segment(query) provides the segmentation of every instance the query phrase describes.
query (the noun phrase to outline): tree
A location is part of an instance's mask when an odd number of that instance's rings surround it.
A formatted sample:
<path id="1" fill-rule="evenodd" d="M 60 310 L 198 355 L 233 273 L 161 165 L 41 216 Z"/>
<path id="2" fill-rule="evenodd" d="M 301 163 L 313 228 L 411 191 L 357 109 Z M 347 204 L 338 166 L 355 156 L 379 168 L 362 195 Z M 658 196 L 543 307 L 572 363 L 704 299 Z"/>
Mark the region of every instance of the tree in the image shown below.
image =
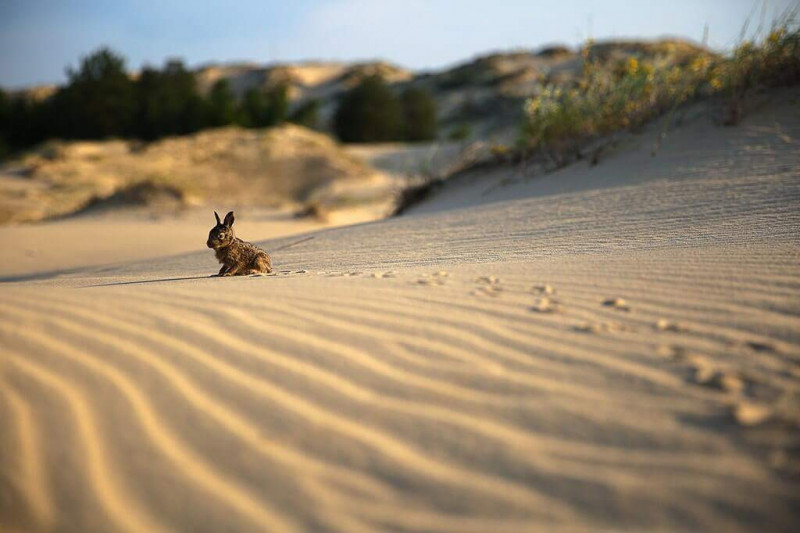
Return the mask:
<path id="1" fill-rule="evenodd" d="M 279 84 L 269 89 L 266 94 L 267 114 L 267 122 L 266 126 L 271 126 L 279 124 L 285 121 L 288 115 L 289 107 L 288 86 L 284 84 Z"/>
<path id="2" fill-rule="evenodd" d="M 124 59 L 107 48 L 102 48 L 83 59 L 78 70 L 67 69 L 69 84 L 60 91 L 59 112 L 63 113 L 62 120 L 63 134 L 67 137 L 90 138 L 101 138 L 111 136 L 122 136 L 130 133 L 132 119 L 134 112 L 134 91 L 133 84 L 126 71 Z"/>
<path id="3" fill-rule="evenodd" d="M 11 112 L 11 102 L 5 91 L 0 88 L 0 161 L 11 151 L 11 135 L 13 131 L 10 124 Z"/>
<path id="4" fill-rule="evenodd" d="M 221 79 L 214 84 L 208 96 L 208 125 L 212 127 L 219 127 L 231 124 L 235 122 L 237 118 L 237 105 L 234 94 L 230 87 L 230 82 L 225 79 Z"/>
<path id="5" fill-rule="evenodd" d="M 364 78 L 359 84 L 344 95 L 334 115 L 334 131 L 343 142 L 383 142 L 399 139 L 402 127 L 402 118 L 400 104 L 389 88 L 380 76 L 375 75 Z"/>
<path id="6" fill-rule="evenodd" d="M 260 128 L 273 126 L 285 121 L 288 114 L 289 105 L 288 94 L 288 89 L 286 85 L 281 84 L 272 87 L 265 91 L 257 88 L 251 88 L 245 93 L 242 105 L 242 125 L 253 128 Z"/>
<path id="7" fill-rule="evenodd" d="M 436 108 L 436 104 L 428 91 L 424 89 L 410 87 L 403 92 L 401 96 L 401 103 L 404 122 L 404 139 L 408 141 L 421 141 L 435 139 L 437 127 Z"/>
<path id="8" fill-rule="evenodd" d="M 267 107 L 263 92 L 257 88 L 250 88 L 245 93 L 241 105 L 240 121 L 243 126 L 252 128 L 263 127 L 267 119 Z"/>
<path id="9" fill-rule="evenodd" d="M 293 112 L 289 118 L 289 121 L 312 129 L 318 128 L 319 124 L 319 110 L 321 103 L 319 99 L 312 98 L 302 104 Z"/>
<path id="10" fill-rule="evenodd" d="M 148 67 L 143 70 L 136 84 L 136 107 L 135 134 L 144 139 L 151 140 L 168 135 L 178 135 L 196 132 L 206 124 L 204 104 L 197 90 L 194 74 L 186 69 L 180 60 L 172 60 L 167 62 L 161 71 Z"/>

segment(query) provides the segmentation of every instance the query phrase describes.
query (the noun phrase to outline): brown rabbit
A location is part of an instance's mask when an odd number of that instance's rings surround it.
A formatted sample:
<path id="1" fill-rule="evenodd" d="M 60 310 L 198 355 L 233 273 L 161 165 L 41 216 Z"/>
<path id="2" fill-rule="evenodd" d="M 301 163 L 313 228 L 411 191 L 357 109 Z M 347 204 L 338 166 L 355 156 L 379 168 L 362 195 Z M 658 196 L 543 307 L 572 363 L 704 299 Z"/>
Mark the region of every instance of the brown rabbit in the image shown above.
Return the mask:
<path id="1" fill-rule="evenodd" d="M 207 242 L 207 246 L 215 250 L 215 254 L 222 266 L 217 276 L 227 276 L 268 273 L 272 272 L 271 258 L 265 251 L 250 243 L 243 241 L 235 236 L 232 228 L 234 221 L 234 212 L 230 211 L 225 217 L 222 223 L 218 214 L 214 212 L 217 223 L 215 227 L 211 229 Z"/>

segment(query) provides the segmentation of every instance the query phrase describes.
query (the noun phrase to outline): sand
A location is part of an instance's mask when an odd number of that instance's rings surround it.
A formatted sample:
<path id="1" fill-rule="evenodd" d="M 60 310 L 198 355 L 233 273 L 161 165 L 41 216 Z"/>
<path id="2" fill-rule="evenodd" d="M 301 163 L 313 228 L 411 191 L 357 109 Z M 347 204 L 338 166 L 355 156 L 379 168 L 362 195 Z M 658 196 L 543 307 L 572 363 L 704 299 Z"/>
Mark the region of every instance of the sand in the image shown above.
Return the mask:
<path id="1" fill-rule="evenodd" d="M 212 253 L 195 242 L 193 252 L 92 267 L 61 266 L 55 252 L 46 271 L 5 270 L 0 289 L 0 522 L 5 529 L 33 531 L 408 530 L 440 531 L 623 530 L 792 531 L 800 519 L 800 432 L 800 122 L 797 91 L 782 94 L 735 129 L 715 128 L 701 117 L 672 132 L 655 158 L 649 157 L 654 131 L 644 133 L 593 168 L 583 162 L 546 177 L 526 179 L 517 169 L 499 169 L 459 180 L 402 218 L 314 232 L 312 240 L 274 253 L 275 276 L 209 279 L 217 269 Z M 23 251 L 5 228 L 2 248 L 13 259 Z M 95 248 L 125 249 L 126 239 L 100 241 Z M 285 236 L 260 243 L 274 250 L 298 237 Z M 238 217 L 239 234 L 247 238 L 251 222 Z"/>

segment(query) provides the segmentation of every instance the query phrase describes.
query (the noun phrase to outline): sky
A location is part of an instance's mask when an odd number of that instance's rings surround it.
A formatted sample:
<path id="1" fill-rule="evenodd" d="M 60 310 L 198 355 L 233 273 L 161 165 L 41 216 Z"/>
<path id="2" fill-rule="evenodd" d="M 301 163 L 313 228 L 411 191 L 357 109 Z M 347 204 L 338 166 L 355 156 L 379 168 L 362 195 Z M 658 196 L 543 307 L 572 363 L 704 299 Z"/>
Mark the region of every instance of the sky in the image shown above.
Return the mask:
<path id="1" fill-rule="evenodd" d="M 0 0 L 0 87 L 12 88 L 65 82 L 65 67 L 77 65 L 81 58 L 104 45 L 125 56 L 129 70 L 138 70 L 144 65 L 161 66 L 168 58 L 181 58 L 191 67 L 212 63 L 243 61 L 266 63 L 305 60 L 337 60 L 344 61 L 382 59 L 414 70 L 435 70 L 493 51 L 536 48 L 556 42 L 574 46 L 589 38 L 649 38 L 679 36 L 700 42 L 707 25 L 709 46 L 719 50 L 729 49 L 739 41 L 743 25 L 749 19 L 748 36 L 758 29 L 765 0 L 552 0 L 548 1 L 484 0 L 147 0 Z M 800 4 L 800 0 L 766 0 L 765 27 L 786 9 Z"/>

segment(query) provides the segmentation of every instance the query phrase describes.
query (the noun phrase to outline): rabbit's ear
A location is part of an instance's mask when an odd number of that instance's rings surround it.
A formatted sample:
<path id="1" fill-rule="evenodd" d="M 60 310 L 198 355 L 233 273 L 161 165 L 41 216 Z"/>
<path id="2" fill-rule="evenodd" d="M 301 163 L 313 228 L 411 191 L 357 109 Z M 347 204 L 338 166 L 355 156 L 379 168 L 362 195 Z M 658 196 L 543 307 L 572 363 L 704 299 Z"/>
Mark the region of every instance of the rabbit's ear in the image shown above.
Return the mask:
<path id="1" fill-rule="evenodd" d="M 221 221 L 219 216 L 216 211 L 214 211 L 214 215 L 216 219 L 216 221 L 218 225 L 221 224 Z"/>
<path id="2" fill-rule="evenodd" d="M 224 224 L 228 227 L 232 227 L 232 226 L 234 222 L 234 213 L 235 212 L 231 211 L 226 214 L 224 221 Z"/>

